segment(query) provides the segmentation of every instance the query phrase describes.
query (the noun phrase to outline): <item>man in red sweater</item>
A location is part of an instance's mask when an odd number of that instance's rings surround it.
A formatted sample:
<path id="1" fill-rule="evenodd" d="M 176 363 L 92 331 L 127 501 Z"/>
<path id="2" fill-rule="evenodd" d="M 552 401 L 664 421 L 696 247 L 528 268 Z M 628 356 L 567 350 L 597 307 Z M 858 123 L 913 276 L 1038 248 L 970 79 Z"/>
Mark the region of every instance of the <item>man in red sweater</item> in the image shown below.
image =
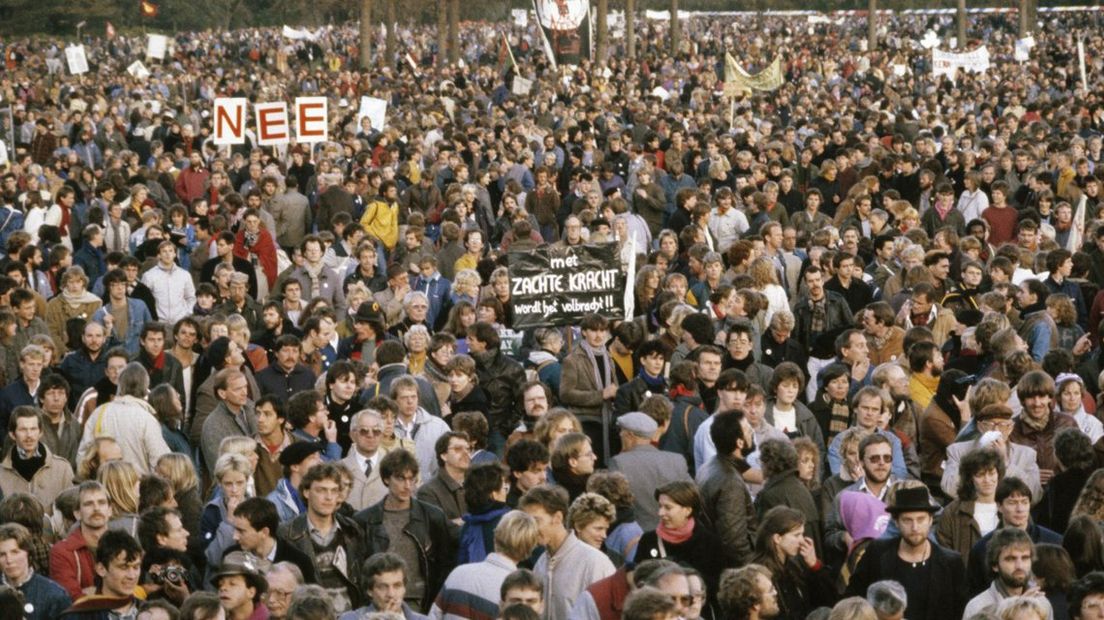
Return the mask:
<path id="1" fill-rule="evenodd" d="M 193 150 L 189 157 L 189 165 L 180 172 L 176 180 L 175 189 L 176 194 L 184 204 L 189 205 L 196 199 L 204 196 L 210 175 L 209 171 L 205 168 L 202 156 L 198 150 Z"/>
<path id="2" fill-rule="evenodd" d="M 1018 212 L 1007 204 L 1008 193 L 1008 184 L 1002 180 L 992 183 L 990 205 L 981 215 L 983 219 L 989 223 L 990 227 L 989 243 L 995 248 L 999 248 L 1004 243 L 1012 242 L 1015 238 L 1016 228 L 1018 221 Z"/>
<path id="3" fill-rule="evenodd" d="M 107 525 L 112 513 L 105 488 L 98 481 L 86 481 L 79 486 L 79 526 L 66 538 L 56 543 L 51 547 L 49 555 L 50 577 L 63 587 L 74 600 L 95 592 L 95 563 L 93 551 L 102 536 L 107 530 Z"/>

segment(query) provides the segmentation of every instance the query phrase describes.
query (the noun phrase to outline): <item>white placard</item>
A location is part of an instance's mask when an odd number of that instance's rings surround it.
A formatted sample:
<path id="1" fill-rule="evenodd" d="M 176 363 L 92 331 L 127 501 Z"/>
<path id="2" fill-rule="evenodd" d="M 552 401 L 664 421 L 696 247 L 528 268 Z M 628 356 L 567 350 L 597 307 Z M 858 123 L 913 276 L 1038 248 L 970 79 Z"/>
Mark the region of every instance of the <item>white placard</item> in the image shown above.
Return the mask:
<path id="1" fill-rule="evenodd" d="M 969 52 L 963 53 L 955 53 L 932 49 L 932 58 L 933 76 L 945 75 L 953 80 L 958 69 L 960 68 L 968 72 L 981 73 L 987 71 L 990 65 L 990 57 L 987 47 L 983 46 Z"/>
<path id="2" fill-rule="evenodd" d="M 1030 56 L 1030 49 L 1035 46 L 1035 42 L 1033 36 L 1029 35 L 1029 36 L 1015 41 L 1013 58 L 1018 62 L 1024 62 L 1028 60 Z"/>
<path id="3" fill-rule="evenodd" d="M 511 9 L 511 14 L 513 21 L 516 26 L 524 28 L 528 25 L 529 17 L 528 10 L 524 9 Z"/>
<path id="4" fill-rule="evenodd" d="M 214 123 L 213 142 L 217 145 L 232 145 L 245 143 L 246 118 L 247 100 L 243 98 L 216 98 L 214 104 Z"/>
<path id="5" fill-rule="evenodd" d="M 651 93 L 651 95 L 659 98 L 663 101 L 667 101 L 670 97 L 670 93 L 666 89 L 661 86 L 657 86 Z"/>
<path id="6" fill-rule="evenodd" d="M 290 140 L 291 132 L 286 102 L 281 102 L 254 103 L 254 111 L 257 128 L 257 143 L 262 146 L 269 146 L 287 144 Z"/>
<path id="7" fill-rule="evenodd" d="M 920 41 L 920 45 L 925 49 L 931 49 L 935 47 L 939 44 L 939 38 L 935 31 L 931 30 L 928 30 Z"/>
<path id="8" fill-rule="evenodd" d="M 324 97 L 297 97 L 295 101 L 295 135 L 299 143 L 311 143 L 324 142 L 328 140 L 328 99 Z"/>
<path id="9" fill-rule="evenodd" d="M 371 120 L 372 129 L 376 131 L 381 131 L 385 126 L 387 103 L 385 100 L 367 96 L 361 96 L 360 107 L 358 114 L 358 130 L 362 118 L 367 117 Z"/>
<path id="10" fill-rule="evenodd" d="M 515 75 L 512 86 L 512 94 L 522 96 L 529 94 L 533 85 L 533 81 L 523 77 Z"/>
<path id="11" fill-rule="evenodd" d="M 161 60 L 165 58 L 168 46 L 168 37 L 160 34 L 147 34 L 147 46 L 146 57 Z"/>
<path id="12" fill-rule="evenodd" d="M 150 72 L 140 60 L 137 60 L 127 67 L 127 72 L 131 75 L 139 79 L 145 79 L 150 76 Z"/>
<path id="13" fill-rule="evenodd" d="M 74 75 L 79 75 L 89 71 L 87 59 L 83 45 L 69 46 L 65 50 L 66 58 L 70 73 Z"/>

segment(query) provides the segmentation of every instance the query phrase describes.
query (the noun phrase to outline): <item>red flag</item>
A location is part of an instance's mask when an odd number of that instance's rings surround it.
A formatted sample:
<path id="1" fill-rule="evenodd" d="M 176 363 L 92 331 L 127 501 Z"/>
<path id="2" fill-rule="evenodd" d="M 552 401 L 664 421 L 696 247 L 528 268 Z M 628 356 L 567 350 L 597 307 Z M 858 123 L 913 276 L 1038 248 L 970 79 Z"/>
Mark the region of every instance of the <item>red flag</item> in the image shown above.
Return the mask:
<path id="1" fill-rule="evenodd" d="M 157 17 L 159 10 L 159 6 L 156 4 L 148 0 L 140 0 L 140 12 L 143 17 L 152 18 Z"/>
<path id="2" fill-rule="evenodd" d="M 116 33 L 114 26 L 110 22 L 106 22 L 106 39 L 112 39 L 115 37 Z"/>

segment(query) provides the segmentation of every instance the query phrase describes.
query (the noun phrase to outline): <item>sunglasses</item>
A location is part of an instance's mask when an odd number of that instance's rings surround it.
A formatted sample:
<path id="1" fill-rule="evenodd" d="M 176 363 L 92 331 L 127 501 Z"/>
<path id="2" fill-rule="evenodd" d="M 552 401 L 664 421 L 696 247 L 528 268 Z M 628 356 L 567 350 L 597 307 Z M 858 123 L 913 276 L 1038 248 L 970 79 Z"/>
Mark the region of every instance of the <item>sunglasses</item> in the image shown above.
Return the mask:
<path id="1" fill-rule="evenodd" d="M 892 455 L 869 455 L 864 458 L 872 463 L 879 463 L 888 464 L 892 463 L 893 458 Z"/>
<path id="2" fill-rule="evenodd" d="M 381 429 L 376 428 L 374 429 L 361 428 L 356 431 L 360 436 L 364 437 L 373 436 L 378 437 L 382 436 L 383 432 Z"/>

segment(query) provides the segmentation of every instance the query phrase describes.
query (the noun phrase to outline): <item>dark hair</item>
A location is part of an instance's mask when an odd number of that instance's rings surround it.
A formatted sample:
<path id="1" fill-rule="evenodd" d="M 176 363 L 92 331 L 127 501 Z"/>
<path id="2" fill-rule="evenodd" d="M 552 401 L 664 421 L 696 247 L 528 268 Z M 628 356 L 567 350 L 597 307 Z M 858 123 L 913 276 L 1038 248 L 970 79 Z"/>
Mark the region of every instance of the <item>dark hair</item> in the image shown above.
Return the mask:
<path id="1" fill-rule="evenodd" d="M 908 350 L 908 355 L 909 367 L 912 372 L 921 372 L 924 368 L 926 364 L 930 362 L 935 354 L 938 354 L 938 348 L 933 342 L 921 341 L 913 344 Z"/>
<path id="2" fill-rule="evenodd" d="M 478 464 L 468 471 L 464 479 L 464 495 L 467 506 L 468 512 L 474 514 L 483 512 L 493 506 L 494 500 L 492 494 L 500 490 L 509 479 L 510 471 L 506 466 L 496 461 Z"/>
<path id="3" fill-rule="evenodd" d="M 1036 543 L 1035 548 L 1035 559 L 1032 564 L 1032 574 L 1045 579 L 1045 589 L 1048 594 L 1053 594 L 1057 593 L 1066 594 L 1076 578 L 1075 568 L 1067 551 L 1059 545 L 1050 543 Z"/>
<path id="4" fill-rule="evenodd" d="M 1091 572 L 1104 570 L 1104 543 L 1102 539 L 1101 528 L 1094 518 L 1088 515 L 1080 515 L 1070 519 L 1062 540 L 1062 546 L 1069 554 L 1074 565 L 1078 576 L 1082 577 Z"/>
<path id="5" fill-rule="evenodd" d="M 416 476 L 419 472 L 419 464 L 417 458 L 407 450 L 403 449 L 398 449 L 387 453 L 381 460 L 379 465 L 381 478 L 385 483 L 396 475 L 401 475 L 412 474 Z"/>
<path id="6" fill-rule="evenodd" d="M 662 485 L 654 491 L 654 498 L 658 501 L 659 497 L 665 495 L 677 504 L 683 507 L 690 508 L 693 516 L 700 515 L 702 506 L 701 496 L 696 484 L 690 481 L 682 480 L 677 480 Z"/>
<path id="7" fill-rule="evenodd" d="M 688 315 L 684 318 L 681 324 L 682 330 L 690 335 L 698 345 L 701 345 L 713 342 L 714 338 L 714 329 L 713 324 L 709 317 L 703 314 L 696 313 Z"/>
<path id="8" fill-rule="evenodd" d="M 374 587 L 374 580 L 378 575 L 398 571 L 402 571 L 405 579 L 406 571 L 406 565 L 403 559 L 396 553 L 383 551 L 370 556 L 363 564 L 361 577 L 367 589 Z"/>
<path id="9" fill-rule="evenodd" d="M 542 485 L 532 488 L 526 492 L 519 501 L 518 508 L 523 510 L 529 506 L 538 506 L 548 514 L 553 515 L 559 511 L 566 523 L 566 518 L 569 505 L 569 496 L 564 488 L 557 486 Z"/>
<path id="10" fill-rule="evenodd" d="M 139 512 L 143 512 L 148 509 L 162 505 L 170 500 L 174 495 L 173 487 L 170 481 L 158 475 L 151 474 L 142 477 L 139 484 Z"/>
<path id="11" fill-rule="evenodd" d="M 1019 495 L 1026 498 L 1031 499 L 1032 496 L 1030 487 L 1021 479 L 1015 476 L 1005 476 L 999 482 L 996 489 L 995 498 L 998 505 L 1013 495 Z"/>
<path id="12" fill-rule="evenodd" d="M 323 397 L 316 391 L 312 390 L 307 390 L 294 394 L 286 403 L 287 421 L 296 429 L 300 429 L 304 427 L 308 424 L 310 417 L 316 413 L 318 403 L 323 401 Z"/>
<path id="13" fill-rule="evenodd" d="M 764 478 L 770 478 L 798 468 L 798 455 L 796 449 L 791 441 L 787 440 L 772 439 L 765 442 L 759 447 L 760 459 Z"/>
<path id="14" fill-rule="evenodd" d="M 799 394 L 805 385 L 805 378 L 804 374 L 799 366 L 792 362 L 782 362 L 776 367 L 769 384 L 769 394 L 773 397 L 776 393 L 777 389 L 782 382 L 789 381 L 797 381 Z"/>
<path id="15" fill-rule="evenodd" d="M 959 476 L 957 492 L 957 496 L 960 501 L 971 501 L 977 499 L 977 489 L 972 478 L 976 475 L 995 469 L 998 475 L 998 480 L 1004 476 L 1005 467 L 1003 458 L 993 449 L 986 448 L 984 449 L 976 449 L 967 453 L 962 459 L 959 465 Z"/>
<path id="16" fill-rule="evenodd" d="M 1099 595 L 1104 594 L 1104 572 L 1094 571 L 1084 575 L 1079 579 L 1073 583 L 1069 590 L 1068 597 L 1068 607 L 1070 618 L 1076 619 L 1081 617 L 1081 606 L 1085 598 L 1091 595 Z"/>
<path id="17" fill-rule="evenodd" d="M 880 444 L 892 445 L 887 437 L 878 433 L 871 433 L 862 438 L 859 443 L 858 450 L 860 460 L 864 459 L 866 449 L 870 446 Z"/>
<path id="18" fill-rule="evenodd" d="M 500 337 L 496 329 L 490 324 L 483 322 L 476 322 L 468 328 L 467 333 L 468 339 L 473 338 L 484 344 L 488 351 L 494 351 L 499 349 L 501 345 Z"/>
<path id="19" fill-rule="evenodd" d="M 402 362 L 406 354 L 405 348 L 402 343 L 396 340 L 388 340 L 381 343 L 375 350 L 375 360 L 379 366 Z"/>
<path id="20" fill-rule="evenodd" d="M 454 431 L 448 431 L 439 436 L 435 442 L 434 447 L 434 452 L 437 464 L 439 468 L 443 469 L 445 465 L 441 455 L 447 452 L 452 439 L 461 439 L 465 441 L 470 441 L 466 433 Z"/>
<path id="21" fill-rule="evenodd" d="M 279 516 L 275 506 L 269 499 L 258 497 L 252 497 L 243 500 L 236 508 L 233 514 L 248 521 L 253 529 L 258 531 L 267 528 L 269 537 L 275 538 L 277 529 L 279 525 Z"/>
<path id="22" fill-rule="evenodd" d="M 160 506 L 154 506 L 142 512 L 139 518 L 137 526 L 137 535 L 142 547 L 150 551 L 160 546 L 157 542 L 157 536 L 169 536 L 170 530 L 167 520 L 168 516 L 174 514 L 179 518 L 181 514 L 177 510 Z"/>
<path id="23" fill-rule="evenodd" d="M 508 591 L 516 589 L 537 591 L 543 599 L 544 591 L 544 582 L 533 571 L 522 568 L 514 571 L 507 575 L 500 586 L 500 599 L 504 600 Z"/>
<path id="24" fill-rule="evenodd" d="M 327 391 L 329 391 L 330 387 L 342 378 L 352 375 L 354 378 L 358 375 L 356 366 L 352 361 L 346 360 L 338 360 L 333 363 L 326 372 L 325 379 Z M 379 348 L 377 349 L 377 361 L 378 357 Z"/>
<path id="25" fill-rule="evenodd" d="M 994 568 L 998 565 L 1001 552 L 1010 547 L 1017 546 L 1025 546 L 1032 550 L 1032 554 L 1034 557 L 1034 551 L 1033 542 L 1025 531 L 1014 527 L 1004 527 L 995 531 L 991 537 L 986 547 L 986 566 L 989 568 Z"/>
<path id="26" fill-rule="evenodd" d="M 125 561 L 130 562 L 141 559 L 143 548 L 135 538 L 125 531 L 109 529 L 100 539 L 95 552 L 96 562 L 108 567 L 113 560 L 123 553 Z"/>
<path id="27" fill-rule="evenodd" d="M 486 418 L 483 413 L 476 411 L 462 411 L 452 416 L 452 424 L 454 429 L 467 434 L 472 450 L 481 449 L 487 447 L 487 438 L 489 431 L 489 426 Z"/>
<path id="28" fill-rule="evenodd" d="M 1093 445 L 1088 436 L 1083 433 L 1079 428 L 1063 428 L 1056 433 L 1054 439 L 1054 449 L 1056 457 L 1065 470 L 1079 469 L 1086 470 L 1093 470 L 1095 457 Z"/>
<path id="29" fill-rule="evenodd" d="M 748 441 L 741 423 L 745 417 L 742 410 L 729 410 L 715 415 L 709 433 L 719 455 L 730 455 L 736 450 L 738 440 Z"/>

